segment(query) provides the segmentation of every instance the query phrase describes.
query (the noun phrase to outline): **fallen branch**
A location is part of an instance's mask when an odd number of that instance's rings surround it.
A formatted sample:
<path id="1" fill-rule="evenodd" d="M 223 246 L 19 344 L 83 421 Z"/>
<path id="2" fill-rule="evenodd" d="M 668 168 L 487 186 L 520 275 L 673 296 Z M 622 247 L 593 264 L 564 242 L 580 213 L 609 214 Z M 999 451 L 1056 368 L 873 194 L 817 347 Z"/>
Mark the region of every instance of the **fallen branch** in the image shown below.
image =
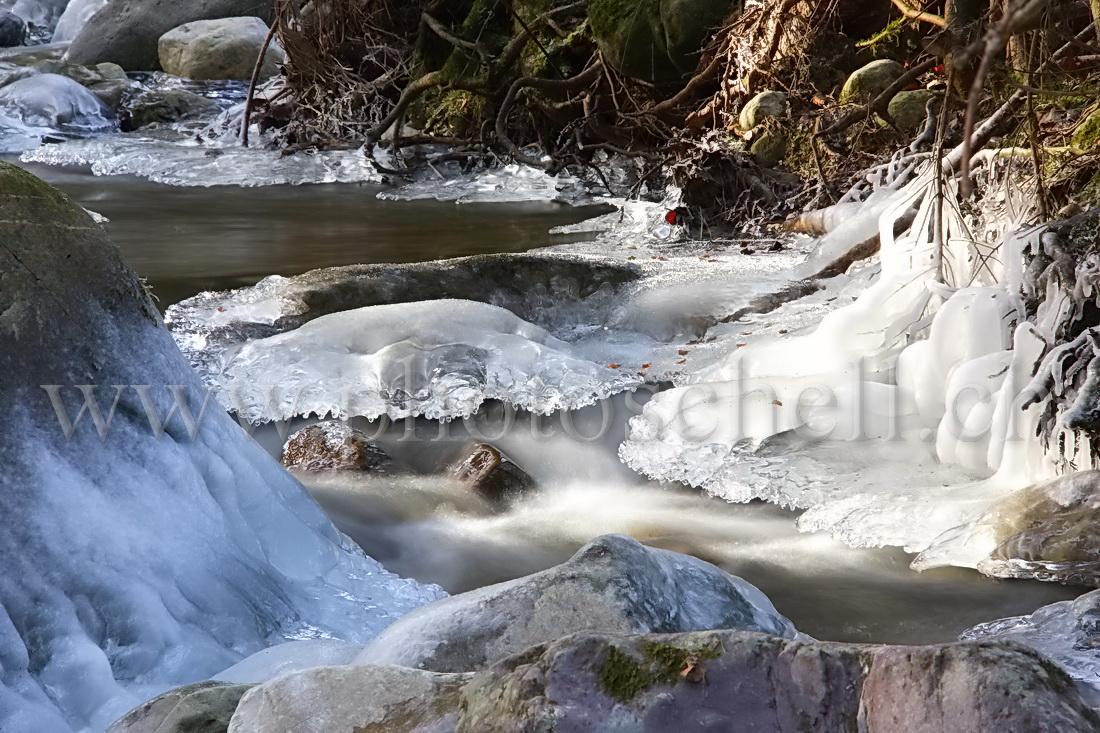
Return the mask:
<path id="1" fill-rule="evenodd" d="M 944 17 L 930 13 L 924 11 L 913 7 L 903 0 L 891 0 L 894 6 L 900 10 L 904 17 L 932 24 L 942 28 L 947 26 Z"/>
<path id="2" fill-rule="evenodd" d="M 260 49 L 251 77 L 242 120 L 240 136 L 242 146 L 247 148 L 249 144 L 249 129 L 252 110 L 254 102 L 255 92 L 266 54 L 279 26 L 279 17 L 276 13 L 272 23 Z"/>

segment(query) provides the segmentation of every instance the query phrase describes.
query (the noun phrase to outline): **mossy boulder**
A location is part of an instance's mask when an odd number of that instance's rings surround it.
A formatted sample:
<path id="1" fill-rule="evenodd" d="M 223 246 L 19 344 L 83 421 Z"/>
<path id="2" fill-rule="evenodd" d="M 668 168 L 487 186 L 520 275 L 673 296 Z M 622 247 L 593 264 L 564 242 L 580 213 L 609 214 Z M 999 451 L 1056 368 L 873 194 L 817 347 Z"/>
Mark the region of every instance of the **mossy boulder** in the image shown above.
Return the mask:
<path id="1" fill-rule="evenodd" d="M 766 119 L 784 117 L 787 113 L 787 99 L 784 93 L 776 91 L 765 91 L 758 94 L 745 104 L 739 115 L 739 126 L 744 131 L 749 131 L 763 123 Z"/>
<path id="2" fill-rule="evenodd" d="M 457 731 L 632 731 L 636 732 L 733 730 L 799 733 L 806 731 L 907 731 L 911 733 L 1038 730 L 1093 731 L 1100 722 L 1063 671 L 1030 649 L 1007 642 L 973 642 L 919 647 L 862 645 L 785 639 L 762 634 L 722 630 L 668 635 L 614 635 L 576 634 L 509 658 L 474 676 L 463 691 Z"/>
<path id="3" fill-rule="evenodd" d="M 1086 114 L 1074 131 L 1071 140 L 1072 145 L 1084 150 L 1088 150 L 1093 148 L 1100 144 L 1100 107 L 1093 109 Z"/>
<path id="4" fill-rule="evenodd" d="M 771 168 L 778 164 L 785 156 L 787 152 L 786 136 L 779 130 L 768 129 L 754 139 L 750 148 L 750 152 L 757 163 L 764 167 Z"/>
<path id="5" fill-rule="evenodd" d="M 864 66 L 851 74 L 846 81 L 839 96 L 840 104 L 857 103 L 868 103 L 884 91 L 904 73 L 904 67 L 898 62 L 888 59 L 880 59 Z"/>
<path id="6" fill-rule="evenodd" d="M 593 35 L 607 59 L 622 73 L 628 76 L 654 82 L 677 81 L 696 69 L 699 54 L 711 33 L 725 21 L 740 5 L 739 0 L 591 0 L 588 15 Z"/>
<path id="7" fill-rule="evenodd" d="M 924 125 L 927 115 L 927 103 L 941 95 L 929 90 L 911 90 L 900 92 L 891 99 L 888 108 L 888 114 L 900 128 L 907 130 L 917 130 Z"/>

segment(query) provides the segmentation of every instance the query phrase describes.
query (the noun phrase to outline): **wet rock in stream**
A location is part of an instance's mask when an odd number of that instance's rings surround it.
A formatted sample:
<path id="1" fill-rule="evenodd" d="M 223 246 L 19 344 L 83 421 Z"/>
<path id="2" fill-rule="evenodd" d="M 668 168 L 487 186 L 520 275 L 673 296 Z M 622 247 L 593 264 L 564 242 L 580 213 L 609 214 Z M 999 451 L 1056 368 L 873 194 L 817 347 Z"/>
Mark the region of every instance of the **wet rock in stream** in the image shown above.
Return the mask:
<path id="1" fill-rule="evenodd" d="M 379 474 L 391 472 L 393 463 L 386 452 L 368 440 L 365 434 L 339 421 L 324 421 L 297 432 L 287 441 L 281 461 L 286 468 L 309 472 L 330 471 L 358 471 Z"/>
<path id="2" fill-rule="evenodd" d="M 482 442 L 468 447 L 452 465 L 448 471 L 451 476 L 471 486 L 479 495 L 493 503 L 508 502 L 535 488 L 535 480 L 506 455 L 491 445 Z"/>

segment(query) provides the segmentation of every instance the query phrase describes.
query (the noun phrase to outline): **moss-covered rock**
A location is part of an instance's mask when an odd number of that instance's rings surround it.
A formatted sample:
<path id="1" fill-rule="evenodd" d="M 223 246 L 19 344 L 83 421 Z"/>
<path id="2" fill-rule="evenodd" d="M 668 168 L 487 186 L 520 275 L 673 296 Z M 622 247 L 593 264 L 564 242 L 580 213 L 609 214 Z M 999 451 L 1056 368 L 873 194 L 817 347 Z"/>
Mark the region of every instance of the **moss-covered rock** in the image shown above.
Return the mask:
<path id="1" fill-rule="evenodd" d="M 776 91 L 765 91 L 758 94 L 745 104 L 739 115 L 739 126 L 744 131 L 749 131 L 761 124 L 767 119 L 787 116 L 787 99 L 784 93 Z"/>
<path id="2" fill-rule="evenodd" d="M 677 80 L 694 71 L 700 52 L 711 32 L 723 23 L 740 4 L 737 0 L 591 0 L 588 12 L 592 32 L 604 55 L 620 72 L 632 77 L 656 82 Z"/>
<path id="3" fill-rule="evenodd" d="M 904 130 L 915 130 L 920 128 L 925 124 L 927 113 L 927 103 L 938 96 L 935 92 L 928 90 L 912 90 L 900 92 L 891 99 L 888 108 L 888 113 L 897 125 Z"/>
<path id="4" fill-rule="evenodd" d="M 864 66 L 851 74 L 846 81 L 839 96 L 839 102 L 843 104 L 854 103 L 867 103 L 884 91 L 904 73 L 904 67 L 898 62 L 888 59 L 880 59 Z"/>
<path id="5" fill-rule="evenodd" d="M 1100 142 L 1100 106 L 1093 109 L 1084 116 L 1082 120 L 1074 130 L 1071 141 L 1074 146 L 1082 149 L 1087 150 L 1097 147 Z"/>
<path id="6" fill-rule="evenodd" d="M 782 131 L 777 129 L 768 129 L 754 139 L 750 148 L 750 152 L 757 163 L 763 167 L 770 168 L 778 164 L 785 156 L 787 152 L 787 143 L 786 138 Z"/>
<path id="7" fill-rule="evenodd" d="M 879 646 L 793 640 L 746 632 L 714 631 L 697 633 L 639 636 L 576 634 L 507 659 L 478 674 L 464 687 L 457 731 L 635 731 L 642 733 L 675 730 L 754 730 L 796 733 L 807 731 L 908 731 L 914 733 L 988 731 L 991 721 L 1000 721 L 1005 730 L 1092 731 L 1100 722 L 1064 672 L 1029 649 L 1006 642 L 961 643 L 921 647 Z"/>

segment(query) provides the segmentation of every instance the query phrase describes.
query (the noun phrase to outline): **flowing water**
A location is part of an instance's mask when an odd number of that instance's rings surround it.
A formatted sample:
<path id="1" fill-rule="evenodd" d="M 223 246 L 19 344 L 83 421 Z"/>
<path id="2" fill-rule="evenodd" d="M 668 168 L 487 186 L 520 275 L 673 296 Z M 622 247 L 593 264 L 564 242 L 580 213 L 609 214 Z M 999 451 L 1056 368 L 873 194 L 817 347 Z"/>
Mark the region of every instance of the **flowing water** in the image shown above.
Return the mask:
<path id="1" fill-rule="evenodd" d="M 458 592 L 544 569 L 565 560 L 587 540 L 604 533 L 625 533 L 648 543 L 697 555 L 753 582 L 804 632 L 819 638 L 874 642 L 925 643 L 950 640 L 975 623 L 1028 612 L 1047 603 L 1076 596 L 1080 590 L 1051 584 L 991 580 L 969 570 L 949 568 L 916 573 L 907 567 L 912 557 L 897 549 L 853 550 L 821 534 L 802 534 L 794 529 L 795 513 L 762 503 L 732 504 L 684 487 L 644 481 L 625 468 L 614 455 L 615 439 L 581 459 L 593 468 L 582 476 L 552 480 L 553 489 L 522 500 L 502 512 L 447 481 L 422 477 L 311 487 L 342 528 L 393 571 Z M 354 263 L 411 262 L 489 252 L 520 251 L 578 239 L 547 233 L 551 227 L 577 222 L 602 211 L 597 207 L 576 209 L 549 202 L 456 205 L 452 202 L 379 200 L 377 185 L 335 184 L 257 188 L 176 188 L 128 176 L 94 178 L 84 170 L 29 166 L 32 171 L 59 186 L 84 206 L 110 218 L 109 231 L 137 272 L 148 279 L 164 306 L 202 290 L 240 287 L 269 274 L 291 275 L 308 269 Z M 542 460 L 567 465 L 577 461 L 576 445 L 529 446 Z M 282 438 L 268 434 L 263 442 L 278 456 Z M 524 446 L 511 445 L 510 450 L 526 457 Z"/>
<path id="2" fill-rule="evenodd" d="M 799 533 L 795 528 L 796 513 L 763 503 L 733 504 L 684 487 L 643 480 L 620 463 L 614 449 L 625 434 L 625 420 L 614 427 L 606 444 L 579 455 L 575 443 L 506 446 L 512 455 L 538 464 L 542 490 L 503 509 L 490 506 L 461 486 L 432 474 L 463 441 L 451 439 L 433 446 L 433 422 L 410 447 L 382 441 L 394 454 L 428 454 L 434 458 L 408 461 L 422 473 L 403 478 L 304 480 L 339 526 L 390 570 L 458 592 L 534 572 L 564 561 L 587 540 L 604 533 L 627 533 L 649 544 L 694 554 L 758 585 L 803 632 L 824 639 L 875 642 L 922 643 L 949 641 L 977 622 L 1030 612 L 1044 604 L 1077 596 L 1081 589 L 1033 582 L 991 580 L 967 569 L 943 568 L 918 574 L 907 567 L 913 557 L 897 549 L 851 549 L 823 534 Z M 575 223 L 602 212 L 600 207 L 572 208 L 555 202 L 483 203 L 464 205 L 433 200 L 384 200 L 376 196 L 384 187 L 374 184 L 324 184 L 307 186 L 175 188 L 128 176 L 93 177 L 86 169 L 23 165 L 67 192 L 82 205 L 109 218 L 109 231 L 139 275 L 146 277 L 164 306 L 199 292 L 248 285 L 269 274 L 290 275 L 311 269 L 354 263 L 404 263 L 490 252 L 515 252 L 582 240 L 579 236 L 548 234 L 550 228 Z M 255 435 L 276 456 L 283 437 L 263 428 Z"/>

